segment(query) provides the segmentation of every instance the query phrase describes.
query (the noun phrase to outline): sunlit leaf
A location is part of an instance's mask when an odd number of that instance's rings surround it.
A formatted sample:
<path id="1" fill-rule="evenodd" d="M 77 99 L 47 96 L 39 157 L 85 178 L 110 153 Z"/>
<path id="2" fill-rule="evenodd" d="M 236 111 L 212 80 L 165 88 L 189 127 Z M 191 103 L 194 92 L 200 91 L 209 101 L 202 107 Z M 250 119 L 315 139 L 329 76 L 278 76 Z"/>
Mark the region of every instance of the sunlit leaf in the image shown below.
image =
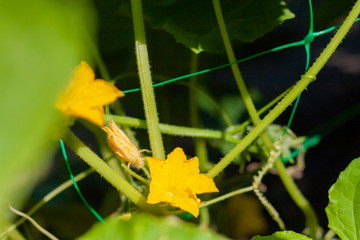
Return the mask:
<path id="1" fill-rule="evenodd" d="M 311 238 L 308 238 L 308 237 L 298 233 L 296 233 L 292 231 L 284 231 L 280 232 L 277 232 L 269 236 L 256 236 L 251 239 L 252 240 L 295 240 L 293 239 L 300 240 L 311 240 Z"/>
<path id="2" fill-rule="evenodd" d="M 140 239 L 153 240 L 164 239 L 179 240 L 186 239 L 209 240 L 223 240 L 228 238 L 220 236 L 208 229 L 206 230 L 198 228 L 196 225 L 190 224 L 174 217 L 160 218 L 148 215 L 138 215 L 128 220 L 124 220 L 110 219 L 106 220 L 106 224 L 99 223 L 78 239 L 81 240 L 90 240 L 117 239 L 136 240 Z"/>
<path id="3" fill-rule="evenodd" d="M 326 209 L 326 213 L 329 221 L 329 228 L 335 231 L 340 238 L 344 240 L 356 240 L 360 239 L 360 176 L 360 157 L 351 162 L 347 168 L 341 173 L 337 181 L 329 190 L 329 204 Z"/>

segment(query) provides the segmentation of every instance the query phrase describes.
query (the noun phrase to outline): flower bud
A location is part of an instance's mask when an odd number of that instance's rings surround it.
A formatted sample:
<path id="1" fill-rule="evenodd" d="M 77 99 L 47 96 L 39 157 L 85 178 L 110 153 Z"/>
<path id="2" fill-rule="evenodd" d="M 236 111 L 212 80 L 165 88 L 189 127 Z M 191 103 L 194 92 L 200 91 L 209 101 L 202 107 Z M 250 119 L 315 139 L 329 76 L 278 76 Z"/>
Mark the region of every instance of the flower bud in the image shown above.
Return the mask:
<path id="1" fill-rule="evenodd" d="M 124 132 L 117 126 L 113 120 L 111 120 L 109 124 L 110 124 L 110 128 L 107 127 L 103 127 L 103 130 L 107 133 L 108 137 L 108 143 L 110 147 L 119 158 L 127 162 L 137 168 L 142 168 L 144 165 L 144 158 L 141 157 L 141 151 L 133 144 L 131 142 Z"/>

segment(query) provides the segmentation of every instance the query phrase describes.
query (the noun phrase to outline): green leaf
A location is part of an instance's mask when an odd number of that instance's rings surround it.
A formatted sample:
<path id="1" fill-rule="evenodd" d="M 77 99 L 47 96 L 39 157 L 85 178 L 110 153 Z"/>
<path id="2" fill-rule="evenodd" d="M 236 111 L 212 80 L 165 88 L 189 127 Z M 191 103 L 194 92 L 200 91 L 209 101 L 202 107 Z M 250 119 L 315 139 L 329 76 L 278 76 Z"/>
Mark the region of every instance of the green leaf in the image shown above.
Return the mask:
<path id="1" fill-rule="evenodd" d="M 284 231 L 280 232 L 277 232 L 269 236 L 256 236 L 251 239 L 252 240 L 295 240 L 293 239 L 300 240 L 310 240 L 312 239 L 307 237 L 307 236 L 291 231 Z"/>
<path id="2" fill-rule="evenodd" d="M 342 172 L 334 185 L 329 189 L 329 204 L 326 209 L 326 213 L 329 221 L 329 227 L 336 232 L 341 239 L 346 240 L 360 239 L 360 157 L 351 162 L 347 168 Z"/>
<path id="3" fill-rule="evenodd" d="M 176 41 L 181 43 L 192 49 L 201 50 L 218 53 L 224 50 L 223 44 L 213 7 L 212 1 L 206 0 L 185 0 L 167 1 L 167 4 L 163 3 L 154 5 L 152 0 L 144 1 L 144 11 L 146 18 L 154 28 L 165 30 L 175 37 Z M 288 9 L 283 0 L 259 0 L 255 1 L 249 0 L 236 1 L 230 0 L 223 0 L 221 3 L 222 9 L 230 39 L 236 39 L 243 43 L 247 43 L 252 42 L 270 32 L 285 20 L 293 18 L 294 14 Z"/>
<path id="4" fill-rule="evenodd" d="M 244 103 L 239 95 L 225 95 L 220 99 L 220 103 L 219 104 L 231 121 L 232 123 L 236 123 L 239 122 L 240 118 L 244 115 L 246 114 L 246 109 Z M 259 96 L 255 96 L 251 93 L 252 99 L 256 99 L 255 102 Z M 227 126 L 222 126 L 225 127 Z"/>
<path id="5" fill-rule="evenodd" d="M 0 213 L 6 209 L 9 214 L 8 203 L 18 209 L 39 179 L 44 176 L 49 164 L 51 150 L 58 141 L 59 132 L 61 132 L 58 115 L 53 106 L 59 93 L 70 79 L 71 70 L 85 58 L 84 40 L 85 36 L 89 37 L 89 30 L 94 22 L 92 8 L 83 1 L 75 1 L 39 0 L 35 2 L 19 0 L 2 1 L 0 9 L 0 30 L 1 34 L 0 43 L 0 107 L 1 111 L 0 128 L 0 151 L 1 155 L 0 162 Z"/>
<path id="6" fill-rule="evenodd" d="M 201 229 L 192 224 L 183 221 L 174 217 L 166 217 L 160 218 L 149 215 L 141 214 L 143 215 L 137 215 L 128 220 L 107 219 L 105 224 L 99 223 L 78 239 L 81 240 L 123 239 L 130 240 L 144 239 L 149 240 L 167 239 L 176 240 L 188 239 L 207 240 L 221 240 L 228 239 L 214 233 L 208 229 L 207 230 Z"/>

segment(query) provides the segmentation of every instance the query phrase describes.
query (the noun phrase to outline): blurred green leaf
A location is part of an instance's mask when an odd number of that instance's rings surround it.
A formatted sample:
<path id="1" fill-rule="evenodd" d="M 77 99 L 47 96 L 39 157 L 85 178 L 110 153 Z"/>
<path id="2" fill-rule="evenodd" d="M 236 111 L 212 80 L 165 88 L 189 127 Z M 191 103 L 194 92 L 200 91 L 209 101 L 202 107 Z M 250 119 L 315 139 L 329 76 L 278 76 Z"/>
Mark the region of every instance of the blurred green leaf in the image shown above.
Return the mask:
<path id="1" fill-rule="evenodd" d="M 236 144 L 230 142 L 218 141 L 212 141 L 214 142 L 216 147 L 218 147 L 222 155 L 224 156 L 232 150 L 236 145 Z M 233 161 L 234 163 L 239 164 L 240 160 L 239 160 L 241 155 L 239 154 Z M 245 152 L 247 151 L 242 151 Z"/>
<path id="2" fill-rule="evenodd" d="M 329 227 L 336 232 L 336 233 L 341 239 L 346 240 L 360 239 L 360 210 L 359 206 L 360 200 L 360 157 L 351 162 L 347 168 L 341 173 L 338 179 L 334 185 L 330 188 L 329 193 L 329 204 L 326 209 L 326 213 L 329 221 Z"/>
<path id="3" fill-rule="evenodd" d="M 160 4 L 153 5 L 153 1 L 148 0 L 144 2 L 144 11 L 146 18 L 154 28 L 165 30 L 175 37 L 176 41 L 181 43 L 192 49 L 201 50 L 218 53 L 224 50 L 223 44 L 212 4 L 212 2 L 207 0 L 196 0 L 198 1 L 186 0 L 164 1 Z M 294 14 L 288 9 L 283 0 L 259 0 L 255 1 L 249 0 L 236 1 L 228 0 L 223 0 L 221 3 L 222 9 L 230 39 L 236 39 L 243 43 L 250 43 L 271 31 L 285 20 L 293 18 Z"/>
<path id="4" fill-rule="evenodd" d="M 253 240 L 295 240 L 293 239 L 300 240 L 311 240 L 311 238 L 308 238 L 308 237 L 298 233 L 296 233 L 292 231 L 284 231 L 280 232 L 277 232 L 269 236 L 256 236 L 250 239 Z"/>
<path id="5" fill-rule="evenodd" d="M 215 98 L 210 92 L 205 89 L 205 87 L 198 87 L 198 89 L 206 94 L 197 94 L 197 105 L 199 108 L 200 109 L 205 112 L 211 116 L 216 116 L 220 115 L 218 110 L 214 105 L 215 102 L 217 105 L 217 101 Z"/>
<path id="6" fill-rule="evenodd" d="M 220 103 L 219 104 L 224 111 L 226 112 L 232 123 L 238 123 L 242 116 L 246 114 L 246 110 L 245 105 L 243 101 L 239 95 L 226 95 L 220 99 Z M 258 96 L 254 97 L 251 95 L 254 100 L 252 101 L 257 101 Z"/>
<path id="7" fill-rule="evenodd" d="M 226 238 L 216 234 L 210 230 L 204 230 L 199 228 L 192 224 L 183 221 L 174 217 L 166 217 L 160 218 L 149 215 L 137 215 L 128 220 L 107 219 L 106 224 L 98 223 L 90 230 L 78 239 L 80 240 L 113 239 L 117 239 L 136 240 L 141 239 L 152 240 L 165 239 L 178 240 L 186 239 L 209 240 L 223 240 L 228 238 Z"/>
<path id="8" fill-rule="evenodd" d="M 71 69 L 80 63 L 80 59 L 86 59 L 84 39 L 89 37 L 92 33 L 91 29 L 95 22 L 91 4 L 86 1 L 73 1 L 39 0 L 35 2 L 18 0 L 2 1 L 0 9 L 0 30 L 1 34 L 0 43 L 0 107 L 2 114 L 0 122 L 1 133 L 0 142 L 0 151 L 1 155 L 0 164 L 0 211 L 4 211 L 9 203 L 17 209 L 40 178 L 44 176 L 50 160 L 49 156 L 53 147 L 57 142 L 61 129 L 57 113 L 54 108 L 54 103 L 59 93 L 70 79 Z"/>

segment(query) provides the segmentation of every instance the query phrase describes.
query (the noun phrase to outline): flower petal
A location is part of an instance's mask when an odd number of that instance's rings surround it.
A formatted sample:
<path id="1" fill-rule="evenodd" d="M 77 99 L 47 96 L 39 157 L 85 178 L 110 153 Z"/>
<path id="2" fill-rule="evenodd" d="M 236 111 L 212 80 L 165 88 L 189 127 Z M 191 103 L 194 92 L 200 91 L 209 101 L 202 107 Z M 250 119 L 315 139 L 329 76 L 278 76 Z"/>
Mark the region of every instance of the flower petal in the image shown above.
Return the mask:
<path id="1" fill-rule="evenodd" d="M 168 181 L 167 180 L 164 175 L 165 173 L 163 170 L 164 161 L 160 159 L 152 157 L 145 157 L 145 158 L 148 163 L 151 174 L 151 180 L 158 181 L 165 181 L 163 182 L 164 184 Z"/>
<path id="2" fill-rule="evenodd" d="M 167 161 L 172 162 L 172 163 L 186 161 L 186 156 L 182 148 L 178 147 L 174 149 L 171 153 L 167 155 Z"/>
<path id="3" fill-rule="evenodd" d="M 219 191 L 216 186 L 212 178 L 205 174 L 199 174 L 195 176 L 188 180 L 189 187 L 197 194 L 214 192 L 218 192 Z"/>
<path id="4" fill-rule="evenodd" d="M 87 91 L 83 93 L 83 96 L 84 100 L 88 101 L 89 104 L 94 105 L 107 105 L 111 103 L 117 99 L 119 97 L 123 97 L 124 93 L 118 89 L 112 84 L 101 79 L 95 79 L 91 84 L 86 90 Z"/>
<path id="5" fill-rule="evenodd" d="M 218 191 L 212 178 L 204 174 L 199 174 L 199 161 L 197 157 L 187 160 L 184 152 L 181 148 L 177 148 L 167 156 L 167 160 L 163 161 L 163 160 L 151 157 L 146 157 L 150 170 L 151 176 L 150 191 L 147 202 L 150 203 L 167 202 L 174 206 L 190 213 L 197 217 L 199 213 L 199 209 L 200 199 L 198 199 L 196 193 L 214 192 Z"/>
<path id="6" fill-rule="evenodd" d="M 199 174 L 199 161 L 197 157 L 187 160 L 186 156 L 182 148 L 178 147 L 177 147 L 169 154 L 168 154 L 166 162 L 171 166 L 172 176 L 176 175 L 182 178 L 183 179 Z"/>
<path id="7" fill-rule="evenodd" d="M 161 202 L 170 202 L 169 196 L 167 195 L 163 185 L 159 182 L 157 182 L 151 181 L 150 188 L 150 192 L 147 198 L 147 203 L 154 204 Z"/>
<path id="8" fill-rule="evenodd" d="M 199 213 L 199 204 L 200 200 L 198 201 L 197 197 L 193 198 L 188 196 L 183 196 L 185 197 L 181 197 L 175 198 L 173 202 L 170 202 L 171 205 L 177 207 L 178 207 L 183 210 L 190 213 L 195 217 L 198 217 Z"/>
<path id="9" fill-rule="evenodd" d="M 183 170 L 182 168 L 183 174 L 187 177 L 191 177 L 199 174 L 199 159 L 196 157 L 190 159 L 185 161 L 184 163 Z"/>
<path id="10" fill-rule="evenodd" d="M 80 117 L 88 120 L 99 126 L 104 126 L 104 105 L 108 105 L 120 97 L 125 95 L 113 85 L 103 80 L 99 79 L 95 80 L 95 76 L 93 71 L 89 65 L 85 62 L 81 62 L 74 70 L 72 79 L 67 89 L 60 95 L 55 107 L 68 116 Z"/>
<path id="11" fill-rule="evenodd" d="M 164 176 L 164 184 L 167 184 L 167 190 L 175 194 L 175 193 L 179 191 L 183 191 L 187 186 L 185 185 L 186 179 L 186 178 L 190 176 L 188 174 L 187 176 L 185 172 L 187 168 L 186 163 L 187 162 L 185 153 L 184 153 L 183 149 L 178 147 L 179 148 L 174 149 L 169 155 L 168 153 L 167 159 L 166 161 L 162 161 L 162 173 Z"/>
<path id="12" fill-rule="evenodd" d="M 89 65 L 85 62 L 83 61 L 75 68 L 73 76 L 72 83 L 78 85 L 82 86 L 88 84 L 95 79 L 95 75 L 93 71 Z"/>
<path id="13" fill-rule="evenodd" d="M 67 115 L 73 116 L 75 117 L 79 117 L 87 120 L 99 126 L 103 126 L 105 122 L 104 117 L 104 111 L 102 107 L 88 108 L 82 108 L 80 112 L 79 109 L 79 108 L 75 106 L 70 106 L 66 109 L 68 110 L 62 111 Z"/>

